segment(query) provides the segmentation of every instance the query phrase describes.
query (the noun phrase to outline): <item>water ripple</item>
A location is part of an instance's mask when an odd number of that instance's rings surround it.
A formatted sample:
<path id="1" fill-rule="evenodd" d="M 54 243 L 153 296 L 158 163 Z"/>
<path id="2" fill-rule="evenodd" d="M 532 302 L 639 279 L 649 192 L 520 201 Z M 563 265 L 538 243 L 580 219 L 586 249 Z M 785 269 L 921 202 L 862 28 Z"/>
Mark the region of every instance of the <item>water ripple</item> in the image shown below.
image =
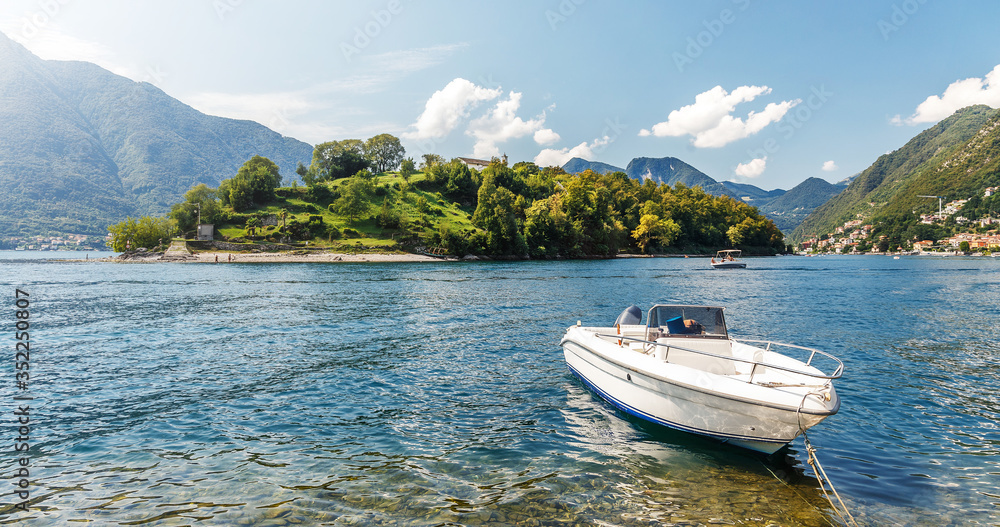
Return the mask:
<path id="1" fill-rule="evenodd" d="M 90 522 L 101 525 L 569 525 L 732 524 L 829 525 L 832 519 L 797 441 L 782 459 L 768 461 L 687 435 L 650 427 L 614 412 L 567 373 L 557 342 L 568 324 L 610 322 L 625 306 L 670 301 L 725 305 L 732 333 L 746 338 L 765 337 L 821 348 L 843 358 L 848 371 L 838 385 L 843 410 L 809 433 L 830 475 L 860 521 L 869 525 L 995 524 L 1000 480 L 1000 408 L 992 388 L 1000 368 L 1000 343 L 995 332 L 1000 286 L 992 261 L 956 259 L 778 258 L 753 260 L 746 272 L 715 273 L 700 259 L 402 265 L 142 265 L 0 261 L 0 270 L 33 294 L 32 390 L 38 410 L 32 445 L 32 511 L 0 511 L 0 523 L 34 526 Z M 0 457 L 0 471 L 13 473 L 14 458 Z"/>

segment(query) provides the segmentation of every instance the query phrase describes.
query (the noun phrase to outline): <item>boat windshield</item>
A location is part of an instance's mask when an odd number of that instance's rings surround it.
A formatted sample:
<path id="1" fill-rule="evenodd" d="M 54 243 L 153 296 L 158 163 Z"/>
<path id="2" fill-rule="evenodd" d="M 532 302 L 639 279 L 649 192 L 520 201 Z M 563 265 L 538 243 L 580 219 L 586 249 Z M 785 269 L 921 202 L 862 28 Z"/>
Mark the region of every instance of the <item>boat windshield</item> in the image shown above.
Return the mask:
<path id="1" fill-rule="evenodd" d="M 723 315 L 723 308 L 719 307 L 691 306 L 679 306 L 657 305 L 650 309 L 647 321 L 649 328 L 659 327 L 664 333 L 672 335 L 721 337 L 728 338 Z"/>

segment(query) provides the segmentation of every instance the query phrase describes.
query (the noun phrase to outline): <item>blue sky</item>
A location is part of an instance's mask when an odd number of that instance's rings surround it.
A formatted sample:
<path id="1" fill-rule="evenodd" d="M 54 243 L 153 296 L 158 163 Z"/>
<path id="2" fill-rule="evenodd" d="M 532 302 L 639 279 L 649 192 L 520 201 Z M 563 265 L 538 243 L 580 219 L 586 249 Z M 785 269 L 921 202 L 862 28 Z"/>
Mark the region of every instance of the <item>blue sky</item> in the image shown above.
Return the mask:
<path id="1" fill-rule="evenodd" d="M 401 137 L 409 155 L 486 156 L 505 153 L 512 159 L 557 165 L 574 155 L 623 167 L 634 157 L 678 157 L 717 179 L 750 183 L 766 189 L 790 188 L 811 176 L 835 182 L 855 174 L 960 107 L 976 103 L 1000 106 L 999 3 L 994 1 L 892 0 L 805 2 L 751 0 L 607 2 L 595 0 L 559 0 L 494 2 L 259 0 L 5 0 L 0 7 L 0 30 L 44 59 L 88 60 L 134 80 L 149 82 L 205 113 L 256 120 L 282 133 L 310 143 L 391 133 Z"/>

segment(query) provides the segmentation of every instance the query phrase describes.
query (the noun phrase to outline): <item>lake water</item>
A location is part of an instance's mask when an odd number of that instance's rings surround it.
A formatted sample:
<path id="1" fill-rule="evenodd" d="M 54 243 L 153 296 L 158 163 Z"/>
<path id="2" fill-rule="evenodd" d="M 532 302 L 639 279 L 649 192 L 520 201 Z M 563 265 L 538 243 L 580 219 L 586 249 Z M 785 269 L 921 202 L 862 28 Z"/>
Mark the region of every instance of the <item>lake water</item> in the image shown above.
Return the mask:
<path id="1" fill-rule="evenodd" d="M 836 522 L 808 465 L 800 437 L 781 459 L 771 461 L 703 439 L 630 421 L 590 393 L 569 373 L 557 342 L 570 324 L 610 324 L 625 306 L 670 302 L 724 305 L 733 336 L 764 337 L 825 350 L 843 359 L 847 371 L 837 385 L 842 410 L 809 432 L 820 460 L 856 519 L 863 525 L 1000 525 L 1000 338 L 1000 258 L 785 257 L 750 259 L 748 270 L 712 271 L 704 258 L 498 263 L 340 264 L 129 264 L 13 260 L 19 255 L 3 252 L 0 262 L 7 364 L 13 364 L 15 288 L 30 293 L 30 391 L 17 391 L 13 366 L 0 370 L 3 438 L 0 524 L 24 525 L 507 525 L 830 525 Z M 30 511 L 16 511 L 15 400 L 16 395 L 30 394 Z"/>

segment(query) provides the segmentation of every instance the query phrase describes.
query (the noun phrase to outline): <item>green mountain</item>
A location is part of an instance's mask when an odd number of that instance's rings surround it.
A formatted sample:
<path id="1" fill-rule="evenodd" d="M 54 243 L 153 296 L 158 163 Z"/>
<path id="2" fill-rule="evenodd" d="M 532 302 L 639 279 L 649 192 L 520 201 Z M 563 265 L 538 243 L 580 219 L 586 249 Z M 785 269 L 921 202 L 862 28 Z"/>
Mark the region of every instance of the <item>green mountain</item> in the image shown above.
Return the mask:
<path id="1" fill-rule="evenodd" d="M 998 183 L 1000 162 L 1000 112 L 982 104 L 962 109 L 916 136 L 899 149 L 881 156 L 868 168 L 855 177 L 845 190 L 815 210 L 791 234 L 790 239 L 794 244 L 813 234 L 828 234 L 847 221 L 859 219 L 866 223 L 906 221 L 916 223 L 914 211 L 927 213 L 936 210 L 937 202 L 920 196 L 925 195 L 946 196 L 950 199 L 970 198 L 981 194 L 984 188 Z"/>
<path id="2" fill-rule="evenodd" d="M 790 233 L 813 211 L 843 191 L 848 186 L 844 184 L 832 184 L 820 178 L 811 177 L 784 193 L 757 206 L 761 213 L 774 221 L 777 227 L 786 233 Z"/>
<path id="3" fill-rule="evenodd" d="M 786 190 L 778 189 L 767 191 L 753 185 L 738 183 L 730 181 L 722 181 L 721 185 L 748 203 L 758 207 L 768 202 L 785 194 Z"/>
<path id="4" fill-rule="evenodd" d="M 603 174 L 624 171 L 624 170 L 618 167 L 605 163 L 593 161 L 588 161 L 578 157 L 574 157 L 562 166 L 563 170 L 571 174 L 579 174 L 589 169 L 599 174 Z"/>
<path id="5" fill-rule="evenodd" d="M 205 115 L 167 95 L 151 84 L 133 82 L 87 62 L 43 61 L 0 32 L 0 164 L 0 234 L 0 238 L 29 234 L 58 233 L 103 234 L 107 225 L 118 222 L 127 215 L 160 214 L 182 199 L 182 194 L 197 182 L 213 186 L 235 174 L 240 165 L 255 154 L 263 155 L 278 164 L 286 181 L 294 177 L 297 163 L 310 163 L 313 146 L 278 134 L 257 123 Z"/>

